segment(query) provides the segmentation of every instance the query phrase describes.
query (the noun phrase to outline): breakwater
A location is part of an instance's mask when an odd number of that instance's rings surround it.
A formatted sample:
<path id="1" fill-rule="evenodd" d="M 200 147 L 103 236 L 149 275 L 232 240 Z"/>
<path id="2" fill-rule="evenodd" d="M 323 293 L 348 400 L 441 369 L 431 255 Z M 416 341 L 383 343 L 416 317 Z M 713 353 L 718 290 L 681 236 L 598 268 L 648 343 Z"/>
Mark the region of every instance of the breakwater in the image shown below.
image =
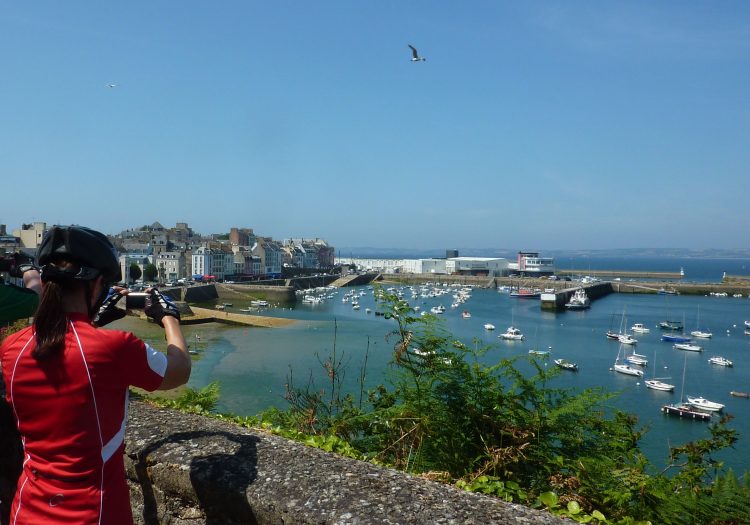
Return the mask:
<path id="1" fill-rule="evenodd" d="M 554 272 L 559 276 L 581 276 L 585 275 L 602 278 L 625 278 L 646 279 L 669 280 L 681 280 L 684 276 L 679 272 L 634 271 L 630 270 L 610 270 L 559 269 Z"/>
<path id="2" fill-rule="evenodd" d="M 498 277 L 424 274 L 382 274 L 376 282 L 400 284 L 420 284 L 428 282 L 437 283 L 471 285 L 486 288 L 497 288 L 501 286 L 524 287 L 528 288 L 551 289 L 557 292 L 563 289 L 581 287 L 573 281 L 555 280 L 532 277 Z M 750 293 L 750 280 L 739 279 L 723 282 L 702 282 L 698 283 L 686 282 L 658 281 L 602 281 L 612 284 L 612 292 L 619 293 L 642 294 L 657 294 L 667 291 L 683 295 L 740 294 L 746 298 Z"/>

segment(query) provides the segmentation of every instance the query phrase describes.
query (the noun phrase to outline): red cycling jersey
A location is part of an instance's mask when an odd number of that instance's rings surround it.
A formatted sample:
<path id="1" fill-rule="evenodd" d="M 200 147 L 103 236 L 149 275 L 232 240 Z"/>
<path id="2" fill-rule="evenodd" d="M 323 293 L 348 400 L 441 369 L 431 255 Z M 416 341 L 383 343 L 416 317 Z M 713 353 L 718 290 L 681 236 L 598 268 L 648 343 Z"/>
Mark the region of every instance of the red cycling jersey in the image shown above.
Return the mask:
<path id="1" fill-rule="evenodd" d="M 24 445 L 24 466 L 17 488 L 11 512 L 11 524 L 59 523 L 92 524 L 133 524 L 123 462 L 124 436 L 130 384 L 153 392 L 161 383 L 167 367 L 166 357 L 128 332 L 96 329 L 85 314 L 68 314 L 68 326 L 63 353 L 38 361 L 31 355 L 36 343 L 32 326 L 7 338 L 0 348 L 0 355 L 7 399 L 13 408 Z"/>

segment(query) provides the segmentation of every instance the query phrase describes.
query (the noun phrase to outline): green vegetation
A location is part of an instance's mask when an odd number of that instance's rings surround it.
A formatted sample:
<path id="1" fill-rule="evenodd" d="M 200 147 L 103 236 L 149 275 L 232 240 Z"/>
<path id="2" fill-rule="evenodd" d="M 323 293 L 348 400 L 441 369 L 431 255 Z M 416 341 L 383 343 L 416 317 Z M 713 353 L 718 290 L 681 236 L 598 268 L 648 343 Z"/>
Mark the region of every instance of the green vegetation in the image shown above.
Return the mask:
<path id="1" fill-rule="evenodd" d="M 393 346 L 392 371 L 389 384 L 355 395 L 342 392 L 343 356 L 335 349 L 321 362 L 328 383 L 320 389 L 311 382 L 303 388 L 295 386 L 291 374 L 287 386 L 288 410 L 270 409 L 256 418 L 215 416 L 249 426 L 259 426 L 319 448 L 386 465 L 510 501 L 537 507 L 582 523 L 635 524 L 704 524 L 721 525 L 750 523 L 750 473 L 739 478 L 712 457 L 715 452 L 734 445 L 737 433 L 727 426 L 730 416 L 710 426 L 710 437 L 672 448 L 668 467 L 658 473 L 637 446 L 643 433 L 637 426 L 636 418 L 607 405 L 613 394 L 598 390 L 575 391 L 550 387 L 550 379 L 560 371 L 546 369 L 533 359 L 535 373 L 530 377 L 521 373 L 508 358 L 487 366 L 483 357 L 489 349 L 476 341 L 472 348 L 452 338 L 432 316 L 416 317 L 405 302 L 379 292 L 388 316 L 396 325 L 389 338 Z M 201 413 L 212 410 L 219 393 L 217 384 L 200 391 L 189 390 L 171 405 Z M 367 357 L 358 378 L 364 384 Z"/>
<path id="2" fill-rule="evenodd" d="M 129 269 L 129 275 L 131 279 L 135 281 L 136 280 L 140 279 L 142 275 L 142 272 L 138 264 L 134 263 L 131 263 Z"/>
<path id="3" fill-rule="evenodd" d="M 153 264 L 149 263 L 144 267 L 143 276 L 145 281 L 155 281 L 158 275 L 158 271 L 157 267 Z"/>

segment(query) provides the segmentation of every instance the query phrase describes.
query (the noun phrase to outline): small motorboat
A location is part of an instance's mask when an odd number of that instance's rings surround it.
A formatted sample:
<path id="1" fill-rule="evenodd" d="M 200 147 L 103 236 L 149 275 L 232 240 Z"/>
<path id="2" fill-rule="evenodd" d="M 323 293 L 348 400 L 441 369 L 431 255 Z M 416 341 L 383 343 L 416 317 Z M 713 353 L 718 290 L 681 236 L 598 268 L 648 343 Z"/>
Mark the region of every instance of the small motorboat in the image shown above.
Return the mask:
<path id="1" fill-rule="evenodd" d="M 650 379 L 644 381 L 644 382 L 648 388 L 661 391 L 667 391 L 669 392 L 674 391 L 675 386 L 657 379 Z"/>
<path id="2" fill-rule="evenodd" d="M 636 365 L 641 366 L 645 366 L 648 364 L 648 360 L 645 355 L 640 354 L 633 352 L 632 354 L 628 355 L 624 358 L 625 362 Z"/>
<path id="3" fill-rule="evenodd" d="M 712 333 L 710 331 L 704 330 L 696 330 L 691 332 L 692 337 L 707 339 L 712 337 Z"/>
<path id="4" fill-rule="evenodd" d="M 730 395 L 735 396 L 733 397 L 747 398 L 745 399 L 750 398 L 750 393 L 741 391 L 730 391 Z"/>
<path id="5" fill-rule="evenodd" d="M 547 350 L 544 350 L 532 349 L 528 351 L 528 354 L 532 355 L 541 356 L 547 356 L 551 353 Z"/>
<path id="6" fill-rule="evenodd" d="M 659 323 L 659 327 L 662 329 L 676 331 L 683 331 L 683 323 L 680 321 L 666 320 Z"/>
<path id="7" fill-rule="evenodd" d="M 635 333 L 641 333 L 645 334 L 651 332 L 649 331 L 651 330 L 641 323 L 636 323 L 631 327 L 631 331 Z"/>
<path id="8" fill-rule="evenodd" d="M 656 390 L 660 390 L 663 392 L 674 392 L 674 385 L 670 384 L 671 383 L 666 383 L 657 379 L 646 379 L 644 382 L 649 389 Z"/>
<path id="9" fill-rule="evenodd" d="M 708 362 L 712 364 L 727 367 L 733 367 L 733 362 L 730 360 L 724 357 L 720 356 L 712 356 L 712 357 L 708 359 Z"/>
<path id="10" fill-rule="evenodd" d="M 512 326 L 507 329 L 505 333 L 501 334 L 499 337 L 506 340 L 523 340 L 524 336 L 520 330 Z"/>
<path id="11" fill-rule="evenodd" d="M 471 313 L 467 311 L 463 311 L 461 315 L 462 315 L 462 318 L 466 319 L 471 318 Z"/>
<path id="12" fill-rule="evenodd" d="M 494 325 L 490 323 L 486 323 L 485 325 L 484 323 L 484 329 L 490 331 L 495 330 L 495 326 Z"/>
<path id="13" fill-rule="evenodd" d="M 613 370 L 622 374 L 634 376 L 639 377 L 643 377 L 644 373 L 642 370 L 633 367 L 627 364 L 617 363 L 613 365 Z"/>
<path id="14" fill-rule="evenodd" d="M 623 344 L 631 345 L 635 345 L 638 341 L 634 338 L 628 334 L 620 334 L 618 337 L 619 342 Z"/>
<path id="15" fill-rule="evenodd" d="M 674 349 L 686 351 L 700 352 L 704 351 L 702 347 L 698 345 L 690 343 L 677 343 L 673 345 Z"/>
<path id="16" fill-rule="evenodd" d="M 562 358 L 554 360 L 555 365 L 564 370 L 576 372 L 578 371 L 578 365 L 574 363 L 568 361 Z"/>
<path id="17" fill-rule="evenodd" d="M 702 397 L 697 397 L 687 396 L 687 400 L 688 404 L 696 408 L 712 412 L 719 412 L 726 406 L 720 403 L 714 402 Z"/>
<path id="18" fill-rule="evenodd" d="M 607 339 L 614 340 L 618 340 L 620 335 L 620 334 L 611 330 L 606 331 L 606 335 Z"/>

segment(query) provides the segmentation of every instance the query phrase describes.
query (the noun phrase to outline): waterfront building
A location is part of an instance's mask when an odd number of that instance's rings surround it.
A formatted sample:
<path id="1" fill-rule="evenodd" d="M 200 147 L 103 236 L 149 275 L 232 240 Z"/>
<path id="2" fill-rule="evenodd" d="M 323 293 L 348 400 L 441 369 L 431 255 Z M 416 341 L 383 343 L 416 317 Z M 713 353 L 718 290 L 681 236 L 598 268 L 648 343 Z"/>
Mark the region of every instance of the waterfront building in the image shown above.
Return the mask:
<path id="1" fill-rule="evenodd" d="M 184 252 L 162 252 L 155 256 L 155 265 L 159 272 L 159 277 L 161 282 L 172 282 L 187 276 L 186 260 Z"/>
<path id="2" fill-rule="evenodd" d="M 31 224 L 22 224 L 21 228 L 17 229 L 13 231 L 13 236 L 19 238 L 20 243 L 20 247 L 36 250 L 41 242 L 43 237 L 47 230 L 46 222 L 35 222 Z"/>
<path id="3" fill-rule="evenodd" d="M 496 277 L 507 275 L 510 262 L 506 259 L 502 258 L 470 257 L 454 257 L 446 260 L 445 264 L 447 273 L 453 275 L 491 276 Z"/>
<path id="4" fill-rule="evenodd" d="M 284 252 L 283 257 L 284 258 L 283 263 L 285 266 L 289 266 L 297 268 L 303 268 L 304 264 L 305 250 L 300 246 L 288 243 L 285 243 L 283 248 Z"/>
<path id="5" fill-rule="evenodd" d="M 283 262 L 283 244 L 268 237 L 257 237 L 256 242 L 252 248 L 252 253 L 261 259 L 262 263 L 262 274 L 270 276 L 280 275 Z"/>
<path id="6" fill-rule="evenodd" d="M 523 275 L 535 276 L 548 275 L 553 275 L 555 271 L 554 258 L 548 257 L 541 257 L 538 252 L 520 251 L 519 250 L 516 263 L 510 263 L 508 269 L 513 272 Z"/>
<path id="7" fill-rule="evenodd" d="M 202 276 L 207 275 L 214 275 L 212 249 L 202 246 L 193 251 L 191 258 L 192 262 L 192 271 L 191 275 L 198 275 Z"/>

